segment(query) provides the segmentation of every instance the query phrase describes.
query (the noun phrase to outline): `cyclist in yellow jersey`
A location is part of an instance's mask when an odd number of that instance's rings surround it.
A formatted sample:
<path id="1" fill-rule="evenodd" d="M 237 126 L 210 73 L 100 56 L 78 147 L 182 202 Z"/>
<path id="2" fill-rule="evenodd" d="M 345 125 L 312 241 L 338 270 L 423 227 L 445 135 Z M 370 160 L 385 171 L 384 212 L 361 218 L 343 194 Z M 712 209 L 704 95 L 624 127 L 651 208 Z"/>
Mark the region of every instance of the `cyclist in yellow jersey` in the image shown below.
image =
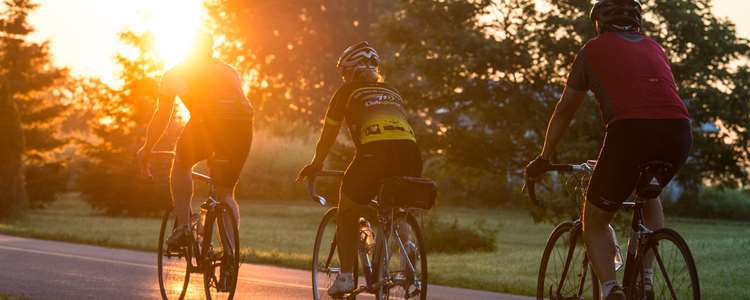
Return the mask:
<path id="1" fill-rule="evenodd" d="M 191 53 L 187 59 L 165 73 L 160 86 L 158 104 L 148 129 L 146 141 L 137 155 L 143 171 L 148 175 L 148 165 L 149 157 L 168 124 L 172 114 L 175 98 L 179 96 L 183 103 L 190 112 L 190 120 L 184 129 L 177 143 L 175 157 L 170 176 L 172 197 L 174 202 L 177 226 L 166 243 L 174 248 L 187 243 L 190 232 L 189 225 L 191 212 L 190 203 L 193 194 L 192 169 L 198 162 L 206 160 L 216 187 L 217 200 L 224 202 L 231 208 L 239 227 L 239 209 L 234 197 L 234 190 L 252 142 L 252 108 L 242 89 L 241 79 L 233 68 L 213 58 L 213 37 L 209 34 L 201 32 L 197 37 Z"/>
<path id="2" fill-rule="evenodd" d="M 355 287 L 353 280 L 353 268 L 356 251 L 358 224 L 358 218 L 367 211 L 367 205 L 377 194 L 381 180 L 388 177 L 401 176 L 420 177 L 422 170 L 422 161 L 413 130 L 408 121 L 403 99 L 395 89 L 379 81 L 380 77 L 378 69 L 380 59 L 375 49 L 366 42 L 361 42 L 346 49 L 339 59 L 337 66 L 344 80 L 344 84 L 339 88 L 331 100 L 326 114 L 324 126 L 312 162 L 301 170 L 298 180 L 311 175 L 320 170 L 326 157 L 335 141 L 342 124 L 345 120 L 356 148 L 356 154 L 345 173 L 341 187 L 337 226 L 338 252 L 342 270 L 328 291 L 329 295 L 338 295 L 352 291 Z"/>

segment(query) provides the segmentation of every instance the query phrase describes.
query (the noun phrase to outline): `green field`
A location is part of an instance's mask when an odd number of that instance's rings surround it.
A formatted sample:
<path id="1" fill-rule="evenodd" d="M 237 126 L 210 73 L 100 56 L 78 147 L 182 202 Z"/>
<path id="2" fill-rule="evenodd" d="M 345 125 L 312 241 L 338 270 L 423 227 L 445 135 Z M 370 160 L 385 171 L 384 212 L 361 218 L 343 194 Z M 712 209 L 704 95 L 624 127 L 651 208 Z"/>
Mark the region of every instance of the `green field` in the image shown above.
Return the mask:
<path id="1" fill-rule="evenodd" d="M 497 229 L 497 251 L 490 253 L 442 254 L 429 254 L 431 283 L 528 295 L 534 295 L 539 258 L 552 225 L 535 223 L 522 211 L 456 208 L 439 208 L 431 213 L 469 226 L 482 219 L 486 225 Z M 156 249 L 160 220 L 151 218 L 119 218 L 96 215 L 81 201 L 70 195 L 44 210 L 30 211 L 23 217 L 0 223 L 0 232 L 7 234 L 152 251 Z M 315 229 L 325 209 L 300 202 L 290 203 L 259 203 L 246 201 L 242 203 L 241 237 L 244 261 L 306 269 L 310 258 Z M 748 256 L 750 245 L 750 223 L 677 219 L 669 221 L 669 225 L 682 233 L 687 240 L 697 261 L 701 282 L 703 299 L 750 299 L 750 290 L 746 289 L 750 272 L 750 260 Z"/>

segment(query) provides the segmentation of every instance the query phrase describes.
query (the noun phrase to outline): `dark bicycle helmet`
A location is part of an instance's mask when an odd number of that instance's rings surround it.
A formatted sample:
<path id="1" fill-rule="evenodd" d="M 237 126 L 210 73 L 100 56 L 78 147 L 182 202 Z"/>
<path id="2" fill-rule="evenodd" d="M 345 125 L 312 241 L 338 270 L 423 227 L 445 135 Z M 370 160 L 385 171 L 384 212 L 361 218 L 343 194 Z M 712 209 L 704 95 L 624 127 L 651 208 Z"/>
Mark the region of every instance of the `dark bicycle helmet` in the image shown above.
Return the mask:
<path id="1" fill-rule="evenodd" d="M 376 50 L 370 46 L 368 42 L 364 41 L 354 45 L 353 45 L 344 50 L 337 62 L 337 67 L 341 74 L 345 74 L 349 70 L 350 70 L 364 61 L 368 61 L 373 62 L 376 67 L 380 64 L 380 58 Z"/>
<path id="2" fill-rule="evenodd" d="M 590 17 L 593 22 L 600 21 L 600 31 L 635 31 L 641 29 L 642 11 L 641 3 L 637 0 L 596 0 L 590 13 Z"/>

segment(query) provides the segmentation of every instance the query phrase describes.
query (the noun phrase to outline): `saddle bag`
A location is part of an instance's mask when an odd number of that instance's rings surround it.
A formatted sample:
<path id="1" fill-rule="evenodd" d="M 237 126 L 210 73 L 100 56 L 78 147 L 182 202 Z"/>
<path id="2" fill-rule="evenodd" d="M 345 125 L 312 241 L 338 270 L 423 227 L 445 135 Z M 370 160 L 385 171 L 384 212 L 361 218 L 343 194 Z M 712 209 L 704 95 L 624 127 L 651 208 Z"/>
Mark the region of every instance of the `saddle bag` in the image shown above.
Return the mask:
<path id="1" fill-rule="evenodd" d="M 427 210 L 432 208 L 435 203 L 437 195 L 437 186 L 435 182 L 430 179 L 415 177 L 392 177 L 383 180 L 380 188 L 379 199 L 379 203 L 381 207 L 417 208 Z"/>

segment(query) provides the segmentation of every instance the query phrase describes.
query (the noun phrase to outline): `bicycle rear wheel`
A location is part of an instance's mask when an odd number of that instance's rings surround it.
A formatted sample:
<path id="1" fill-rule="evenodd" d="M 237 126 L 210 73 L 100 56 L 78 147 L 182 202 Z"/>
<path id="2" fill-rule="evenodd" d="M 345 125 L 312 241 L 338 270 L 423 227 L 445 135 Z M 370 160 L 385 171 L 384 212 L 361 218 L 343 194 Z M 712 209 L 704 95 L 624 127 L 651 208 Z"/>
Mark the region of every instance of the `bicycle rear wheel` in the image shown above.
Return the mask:
<path id="1" fill-rule="evenodd" d="M 234 298 L 239 271 L 240 251 L 238 227 L 231 209 L 222 204 L 216 206 L 214 213 L 209 213 L 206 219 L 204 230 L 203 252 L 202 257 L 204 264 L 204 288 L 207 300 L 230 300 Z"/>
<path id="2" fill-rule="evenodd" d="M 192 249 L 192 243 L 184 247 L 177 249 L 168 249 L 166 242 L 167 238 L 171 233 L 175 224 L 175 218 L 173 210 L 169 208 L 164 215 L 161 224 L 159 238 L 157 266 L 161 296 L 165 300 L 180 299 L 185 299 L 188 293 L 188 287 L 190 280 L 190 268 L 192 260 L 194 256 Z"/>
<path id="3" fill-rule="evenodd" d="M 657 230 L 645 241 L 643 248 L 646 251 L 639 251 L 639 253 L 647 254 L 653 254 L 654 260 L 652 266 L 654 273 L 652 283 L 653 299 L 700 299 L 700 292 L 698 276 L 694 260 L 687 244 L 681 236 L 673 230 L 664 228 Z M 646 291 L 643 290 L 644 285 L 639 275 L 639 279 L 636 283 L 637 289 L 637 299 L 646 299 Z M 637 266 L 644 266 L 644 255 L 639 255 Z"/>
<path id="4" fill-rule="evenodd" d="M 415 218 L 410 213 L 404 213 L 392 224 L 393 228 L 388 228 L 384 235 L 378 236 L 387 248 L 380 252 L 384 256 L 382 265 L 378 269 L 378 279 L 383 281 L 379 299 L 419 299 L 423 300 L 427 299 L 428 275 L 427 258 L 425 246 L 423 242 L 421 230 Z"/>
<path id="5" fill-rule="evenodd" d="M 538 276 L 537 295 L 537 300 L 548 299 L 554 300 L 575 299 L 600 299 L 599 283 L 591 268 L 586 254 L 579 222 L 568 221 L 560 224 L 554 229 L 547 242 L 541 262 Z"/>

